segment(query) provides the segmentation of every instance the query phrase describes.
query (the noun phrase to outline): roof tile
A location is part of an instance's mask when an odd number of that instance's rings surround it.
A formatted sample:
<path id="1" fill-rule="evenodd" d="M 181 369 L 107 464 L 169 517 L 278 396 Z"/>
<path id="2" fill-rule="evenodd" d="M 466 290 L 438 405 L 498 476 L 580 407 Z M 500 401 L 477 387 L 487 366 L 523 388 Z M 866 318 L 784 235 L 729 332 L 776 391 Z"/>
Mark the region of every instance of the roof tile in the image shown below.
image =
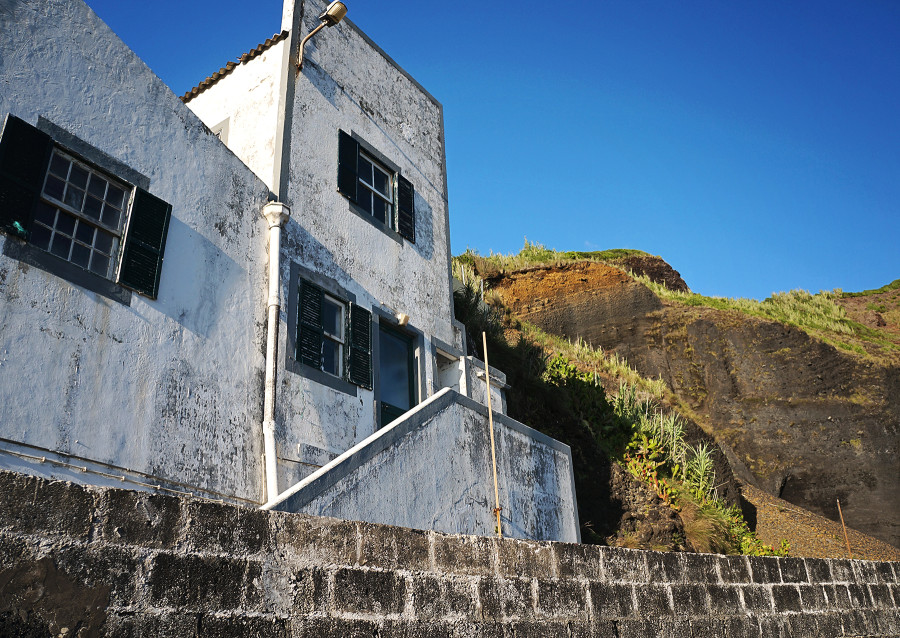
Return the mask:
<path id="1" fill-rule="evenodd" d="M 257 57 L 277 43 L 287 38 L 289 31 L 285 30 L 280 33 L 275 34 L 250 51 L 239 56 L 239 62 L 230 61 L 216 72 L 211 75 L 180 97 L 181 101 L 186 103 L 215 84 L 222 78 L 228 75 L 240 64 L 244 64 Z"/>

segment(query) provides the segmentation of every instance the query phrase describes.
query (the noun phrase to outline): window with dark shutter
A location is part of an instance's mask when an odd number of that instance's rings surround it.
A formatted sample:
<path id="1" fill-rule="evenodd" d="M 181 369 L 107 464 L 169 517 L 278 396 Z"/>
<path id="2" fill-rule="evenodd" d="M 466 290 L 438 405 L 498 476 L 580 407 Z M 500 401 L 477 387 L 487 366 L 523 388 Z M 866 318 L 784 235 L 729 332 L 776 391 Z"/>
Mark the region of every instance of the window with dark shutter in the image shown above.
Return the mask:
<path id="1" fill-rule="evenodd" d="M 349 316 L 349 330 L 348 379 L 351 383 L 372 390 L 372 359 L 371 312 L 351 302 Z"/>
<path id="2" fill-rule="evenodd" d="M 405 178 L 401 175 L 397 175 L 397 189 L 398 233 L 410 242 L 415 243 L 415 221 L 414 198 L 414 188 L 410 181 Z"/>
<path id="3" fill-rule="evenodd" d="M 118 282 L 153 299 L 157 297 L 168 227 L 171 215 L 172 206 L 159 198 L 142 189 L 137 188 L 135 194 L 130 217 L 123 243 L 123 253 Z"/>
<path id="4" fill-rule="evenodd" d="M 20 119 L 10 114 L 6 119 L 0 139 L 0 229 L 23 239 L 27 237 L 36 204 L 39 198 L 53 146 L 51 138 L 46 134 Z"/>
<path id="5" fill-rule="evenodd" d="M 299 303 L 297 345 L 296 359 L 301 362 L 317 369 L 321 369 L 322 362 L 323 319 L 322 314 L 324 295 L 322 289 L 302 279 L 299 286 Z"/>
<path id="6" fill-rule="evenodd" d="M 357 202 L 359 143 L 349 135 L 343 131 L 339 129 L 338 162 L 338 191 L 347 197 L 353 202 Z"/>
<path id="7" fill-rule="evenodd" d="M 93 153 L 103 154 L 86 143 L 71 136 L 79 146 L 77 154 L 68 150 L 43 131 L 12 115 L 8 115 L 0 139 L 0 230 L 27 239 L 30 245 L 54 257 L 30 257 L 42 268 L 88 289 L 119 300 L 122 296 L 105 285 L 114 282 L 153 299 L 158 295 L 162 262 L 172 207 L 161 199 L 121 179 L 109 168 L 110 158 L 98 160 L 103 169 L 94 164 Z"/>

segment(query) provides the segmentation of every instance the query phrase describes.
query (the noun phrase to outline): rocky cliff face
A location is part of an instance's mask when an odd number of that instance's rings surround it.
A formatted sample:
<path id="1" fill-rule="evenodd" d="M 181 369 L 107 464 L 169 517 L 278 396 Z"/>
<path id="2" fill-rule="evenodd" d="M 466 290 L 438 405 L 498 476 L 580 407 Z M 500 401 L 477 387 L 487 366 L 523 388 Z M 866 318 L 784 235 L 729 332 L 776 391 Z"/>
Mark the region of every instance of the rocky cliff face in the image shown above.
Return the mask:
<path id="1" fill-rule="evenodd" d="M 774 495 L 832 519 L 838 519 L 836 499 L 840 499 L 847 524 L 900 547 L 900 367 L 880 365 L 840 351 L 795 328 L 735 312 L 692 307 L 666 302 L 618 269 L 600 263 L 582 262 L 553 267 L 531 269 L 493 277 L 489 284 L 515 314 L 549 332 L 615 351 L 646 377 L 662 377 L 677 396 L 685 412 L 723 446 L 736 475 Z"/>

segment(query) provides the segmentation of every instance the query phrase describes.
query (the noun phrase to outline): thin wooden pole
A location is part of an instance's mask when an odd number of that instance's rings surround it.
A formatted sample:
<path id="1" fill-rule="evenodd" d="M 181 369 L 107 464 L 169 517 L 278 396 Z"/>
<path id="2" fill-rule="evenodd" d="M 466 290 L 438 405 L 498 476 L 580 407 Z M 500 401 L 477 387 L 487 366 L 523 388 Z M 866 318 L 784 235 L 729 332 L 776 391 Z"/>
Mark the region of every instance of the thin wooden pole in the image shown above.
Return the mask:
<path id="1" fill-rule="evenodd" d="M 483 332 L 483 349 L 485 368 L 485 378 L 487 386 L 487 399 L 489 415 L 489 423 L 491 447 L 495 501 L 495 506 L 494 510 L 497 520 L 497 531 L 498 537 L 502 538 L 501 519 L 501 510 L 499 500 L 496 457 L 492 409 L 492 404 L 490 380 L 490 371 L 488 359 L 486 332 Z"/>
<path id="2" fill-rule="evenodd" d="M 841 521 L 849 558 L 851 559 L 853 558 L 846 527 L 842 513 L 841 507 L 839 499 L 837 499 L 837 505 Z"/>

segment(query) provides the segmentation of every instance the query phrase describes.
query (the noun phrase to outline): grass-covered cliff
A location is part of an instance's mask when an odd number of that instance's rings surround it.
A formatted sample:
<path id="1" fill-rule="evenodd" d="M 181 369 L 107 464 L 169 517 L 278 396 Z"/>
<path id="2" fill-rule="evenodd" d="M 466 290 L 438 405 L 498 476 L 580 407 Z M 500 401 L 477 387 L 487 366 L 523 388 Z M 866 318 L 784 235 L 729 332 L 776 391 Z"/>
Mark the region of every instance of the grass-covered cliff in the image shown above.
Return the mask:
<path id="1" fill-rule="evenodd" d="M 571 444 L 575 456 L 581 515 L 600 541 L 642 546 L 659 545 L 697 547 L 703 543 L 689 540 L 694 504 L 665 511 L 665 501 L 692 492 L 685 464 L 702 443 L 713 449 L 721 514 L 739 498 L 732 476 L 836 520 L 835 500 L 839 498 L 857 527 L 891 541 L 898 521 L 891 520 L 897 482 L 887 480 L 896 469 L 900 374 L 894 362 L 900 350 L 900 332 L 892 333 L 894 304 L 900 304 L 900 292 L 895 285 L 876 292 L 877 301 L 834 293 L 788 293 L 760 302 L 711 298 L 691 294 L 680 276 L 661 259 L 636 251 L 562 253 L 528 243 L 519 255 L 482 257 L 468 252 L 454 260 L 455 275 L 469 284 L 457 299 L 457 313 L 475 336 L 485 329 L 491 337 L 491 361 L 510 375 L 510 415 Z M 657 412 L 661 421 L 678 416 L 685 446 L 660 450 L 665 431 L 651 422 Z M 739 532 L 712 533 L 721 549 L 737 549 Z M 710 516 L 702 525 L 733 529 L 741 523 Z M 652 485 L 653 505 L 644 502 L 634 484 Z M 626 395 L 636 397 L 631 408 L 622 398 L 621 383 Z M 489 307 L 478 302 L 482 287 Z M 695 498 L 702 516 L 705 501 Z M 660 541 L 669 532 L 674 540 Z"/>

